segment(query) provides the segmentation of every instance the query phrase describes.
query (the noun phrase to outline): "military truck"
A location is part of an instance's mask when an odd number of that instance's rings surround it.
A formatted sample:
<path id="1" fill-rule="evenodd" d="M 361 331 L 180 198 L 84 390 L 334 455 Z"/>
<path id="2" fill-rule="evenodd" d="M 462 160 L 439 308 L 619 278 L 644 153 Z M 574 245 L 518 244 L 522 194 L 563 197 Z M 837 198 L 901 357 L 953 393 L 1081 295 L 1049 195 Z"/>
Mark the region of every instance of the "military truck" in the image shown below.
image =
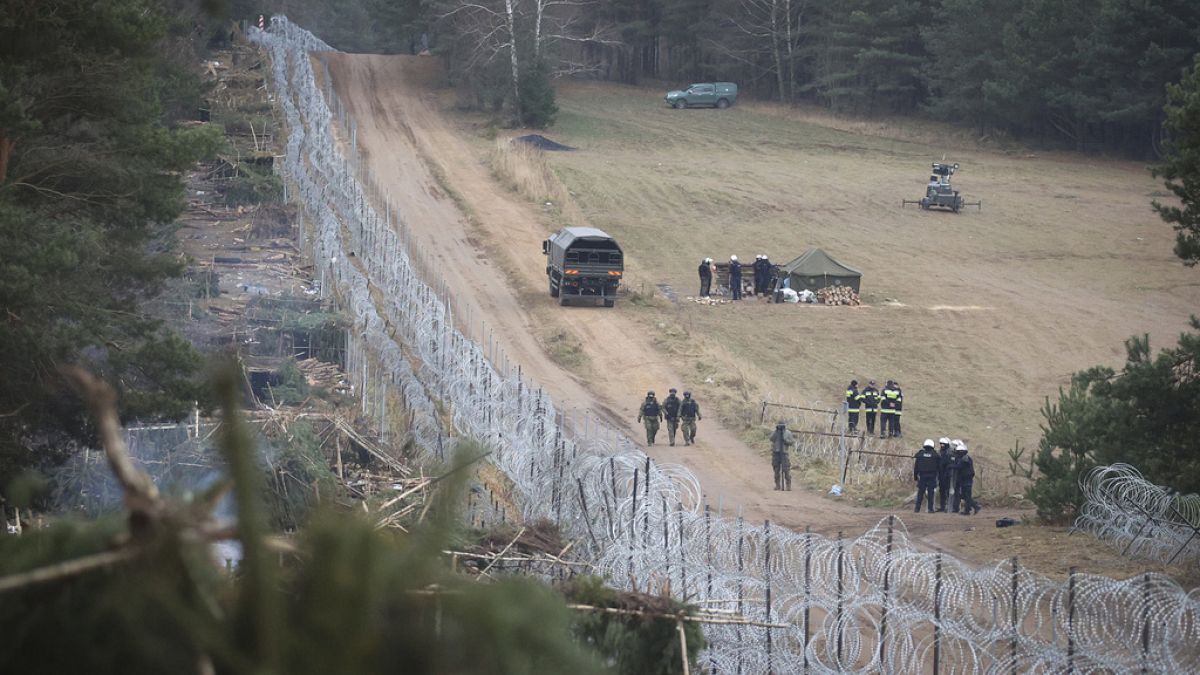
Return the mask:
<path id="1" fill-rule="evenodd" d="M 614 307 L 617 291 L 624 271 L 622 250 L 614 239 L 599 229 L 587 227 L 566 227 L 542 242 L 543 253 L 547 256 L 546 272 L 549 279 L 549 290 L 551 297 L 559 298 L 560 305 L 566 305 L 571 298 L 590 298 L 602 300 L 606 307 Z"/>
<path id="2" fill-rule="evenodd" d="M 684 90 L 671 90 L 665 96 L 666 103 L 673 108 L 680 109 L 691 107 L 708 106 L 719 108 L 726 108 L 736 103 L 738 88 L 736 84 L 727 82 L 718 82 L 714 83 L 694 83 Z"/>

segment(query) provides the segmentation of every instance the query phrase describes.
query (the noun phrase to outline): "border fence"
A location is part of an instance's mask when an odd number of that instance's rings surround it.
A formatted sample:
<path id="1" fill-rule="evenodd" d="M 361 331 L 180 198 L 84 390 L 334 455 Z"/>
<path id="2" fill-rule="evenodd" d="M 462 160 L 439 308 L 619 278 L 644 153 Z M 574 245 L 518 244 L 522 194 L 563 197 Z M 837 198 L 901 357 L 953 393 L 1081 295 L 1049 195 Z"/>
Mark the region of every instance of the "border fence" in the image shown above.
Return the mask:
<path id="1" fill-rule="evenodd" d="M 705 505 L 699 483 L 684 467 L 654 463 L 625 436 L 598 423 L 590 414 L 562 411 L 488 340 L 472 341 L 473 321 L 456 315 L 454 297 L 434 276 L 408 235 L 403 204 L 392 204 L 359 156 L 354 123 L 333 93 L 327 70 L 319 80 L 320 54 L 331 48 L 284 17 L 274 17 L 266 31 L 249 30 L 251 38 L 270 52 L 273 84 L 288 127 L 288 147 L 281 168 L 291 196 L 300 206 L 305 247 L 325 288 L 333 289 L 356 319 L 349 339 L 356 358 L 348 370 L 366 397 L 363 410 L 377 417 L 402 412 L 411 420 L 414 443 L 428 455 L 444 457 L 451 430 L 484 442 L 496 466 L 512 480 L 524 521 L 550 518 L 579 543 L 576 552 L 621 588 L 666 589 L 675 597 L 704 606 L 730 609 L 755 623 L 706 624 L 707 645 L 698 664 L 711 673 L 947 672 L 964 673 L 1200 671 L 1200 595 L 1187 593 L 1168 577 L 1150 574 L 1123 581 L 1079 573 L 1062 582 L 1025 570 L 1015 559 L 976 569 L 949 556 L 916 550 L 899 521 L 889 519 L 861 536 L 832 538 L 724 517 Z"/>
<path id="2" fill-rule="evenodd" d="M 1137 469 L 1127 464 L 1117 464 L 1097 467 L 1079 481 L 1086 500 L 1075 523 L 1075 529 L 1089 532 L 1122 548 L 1122 554 L 1152 560 L 1169 565 L 1177 560 L 1200 563 L 1200 495 L 1178 493 L 1147 481 Z"/>

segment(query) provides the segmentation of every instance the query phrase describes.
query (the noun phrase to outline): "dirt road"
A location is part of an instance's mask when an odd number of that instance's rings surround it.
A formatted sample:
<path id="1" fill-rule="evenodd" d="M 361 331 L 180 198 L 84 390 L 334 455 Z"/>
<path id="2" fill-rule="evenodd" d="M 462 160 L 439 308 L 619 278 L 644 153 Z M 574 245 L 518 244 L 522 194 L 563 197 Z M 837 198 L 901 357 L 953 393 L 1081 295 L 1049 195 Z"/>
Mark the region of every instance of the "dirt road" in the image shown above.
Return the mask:
<path id="1" fill-rule="evenodd" d="M 578 411 L 587 410 L 638 440 L 645 436 L 636 421 L 636 405 L 645 390 L 664 390 L 684 380 L 667 366 L 639 327 L 617 311 L 588 307 L 559 308 L 545 291 L 546 278 L 539 244 L 546 234 L 534 209 L 498 185 L 480 156 L 447 125 L 427 94 L 435 63 L 418 57 L 332 54 L 327 56 L 336 91 L 357 123 L 358 140 L 377 179 L 401 210 L 416 240 L 459 298 L 458 314 L 478 337 L 495 339 L 505 356 L 551 395 L 559 406 Z M 696 447 L 666 447 L 662 440 L 648 452 L 656 461 L 683 464 L 698 476 L 710 504 L 723 503 L 726 514 L 741 511 L 751 522 L 766 519 L 794 528 L 809 526 L 819 532 L 862 532 L 891 511 L 859 508 L 804 491 L 773 492 L 769 462 L 711 419 L 702 420 Z M 536 336 L 548 330 L 569 332 L 581 343 L 597 376 L 584 383 L 546 354 Z M 950 515 L 905 519 L 913 535 L 962 526 Z M 502 268 L 510 270 L 516 287 L 506 283 Z"/>
<path id="2" fill-rule="evenodd" d="M 586 412 L 639 441 L 645 436 L 636 421 L 637 405 L 647 388 L 662 392 L 685 381 L 653 343 L 653 307 L 561 307 L 548 295 L 541 246 L 552 221 L 534 205 L 500 186 L 487 163 L 486 149 L 449 121 L 437 88 L 439 76 L 437 60 L 412 56 L 325 54 L 336 91 L 358 124 L 358 139 L 372 173 L 401 211 L 428 264 L 437 269 L 459 302 L 454 308 L 466 332 L 523 372 L 573 415 Z M 863 533 L 894 510 L 858 507 L 813 491 L 774 492 L 769 461 L 714 421 L 714 413 L 701 422 L 697 446 L 667 448 L 661 433 L 659 445 L 647 450 L 656 461 L 686 466 L 701 482 L 706 501 L 756 523 L 768 519 L 799 531 L 808 526 L 821 533 Z M 1023 527 L 997 549 L 996 531 L 990 519 L 1006 514 L 990 510 L 976 519 L 946 514 L 913 515 L 904 507 L 897 510 L 917 543 L 979 564 L 1017 553 L 1029 568 L 1052 574 L 1064 574 L 1075 558 L 1063 555 L 1062 533 L 1047 527 Z M 1103 543 L 1073 539 L 1072 550 L 1087 549 L 1086 572 L 1124 574 L 1130 564 Z M 587 359 L 588 378 L 579 377 L 551 352 L 560 336 Z M 637 251 L 655 249 L 641 240 L 655 232 L 629 232 L 632 268 Z M 766 310 L 766 305 L 738 307 L 738 315 Z M 1113 312 L 1131 324 L 1146 317 L 1128 316 Z M 670 314 L 662 313 L 659 325 L 673 322 Z M 720 330 L 696 320 L 698 330 Z M 651 190 L 669 198 L 679 192 Z"/>

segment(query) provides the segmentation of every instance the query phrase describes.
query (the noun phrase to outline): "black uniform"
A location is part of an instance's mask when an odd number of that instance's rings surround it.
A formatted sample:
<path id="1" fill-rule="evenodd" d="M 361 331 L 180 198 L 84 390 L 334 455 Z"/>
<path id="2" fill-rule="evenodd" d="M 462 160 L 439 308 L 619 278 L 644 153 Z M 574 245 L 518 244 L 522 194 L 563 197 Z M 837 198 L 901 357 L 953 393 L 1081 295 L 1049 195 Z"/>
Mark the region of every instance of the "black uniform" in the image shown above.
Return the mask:
<path id="1" fill-rule="evenodd" d="M 709 297 L 712 278 L 712 270 L 708 261 L 703 261 L 700 265 L 698 269 L 700 281 L 700 288 L 699 297 Z"/>
<path id="2" fill-rule="evenodd" d="M 953 479 L 951 467 L 952 467 L 953 457 L 949 444 L 939 444 L 939 451 L 940 469 L 938 479 L 938 512 L 945 512 L 949 495 L 952 491 L 952 483 Z"/>
<path id="3" fill-rule="evenodd" d="M 669 436 L 669 445 L 674 447 L 676 433 L 679 426 L 679 414 L 681 401 L 674 393 L 670 393 L 664 400 L 661 405 Z"/>
<path id="4" fill-rule="evenodd" d="M 848 417 L 848 425 L 847 429 L 850 434 L 856 433 L 859 416 L 862 397 L 858 390 L 856 381 L 852 381 L 845 393 Z"/>
<path id="5" fill-rule="evenodd" d="M 865 414 L 867 429 L 867 433 L 873 435 L 875 426 L 876 412 L 879 407 L 880 399 L 880 395 L 877 389 L 872 386 L 868 386 L 861 391 L 860 397 L 862 408 Z"/>
<path id="6" fill-rule="evenodd" d="M 766 259 L 758 258 L 754 263 L 754 291 L 756 295 L 764 295 L 767 291 L 767 287 L 770 263 Z"/>
<path id="7" fill-rule="evenodd" d="M 917 494 L 915 505 L 915 512 L 920 512 L 922 499 L 927 499 L 928 511 L 932 513 L 934 509 L 934 491 L 937 486 L 941 463 L 938 453 L 931 447 L 923 447 L 915 456 L 913 476 L 918 485 Z"/>
<path id="8" fill-rule="evenodd" d="M 949 451 L 949 458 L 946 467 L 946 472 L 948 476 L 949 493 L 949 512 L 958 514 L 961 496 L 958 486 L 957 478 L 963 455 L 953 450 Z"/>
<path id="9" fill-rule="evenodd" d="M 901 395 L 900 389 L 893 384 L 887 384 L 881 394 L 881 421 L 880 438 L 898 436 L 896 421 Z"/>
<path id="10" fill-rule="evenodd" d="M 767 294 L 770 290 L 770 285 L 772 269 L 772 264 L 768 258 L 764 257 L 760 262 L 761 270 L 761 287 L 760 294 Z"/>
<path id="11" fill-rule="evenodd" d="M 972 458 L 964 451 L 959 451 L 958 456 L 957 485 L 956 502 L 962 501 L 961 511 L 962 515 L 970 515 L 972 510 L 977 514 L 981 507 L 972 497 L 973 483 L 975 475 Z"/>
<path id="12" fill-rule="evenodd" d="M 731 261 L 729 268 L 729 283 L 733 300 L 740 300 L 742 296 L 742 278 L 741 263 L 737 261 Z"/>
<path id="13" fill-rule="evenodd" d="M 895 437 L 902 437 L 901 425 L 903 404 L 903 391 L 897 383 L 894 388 L 897 393 L 897 397 L 892 420 L 892 435 Z"/>

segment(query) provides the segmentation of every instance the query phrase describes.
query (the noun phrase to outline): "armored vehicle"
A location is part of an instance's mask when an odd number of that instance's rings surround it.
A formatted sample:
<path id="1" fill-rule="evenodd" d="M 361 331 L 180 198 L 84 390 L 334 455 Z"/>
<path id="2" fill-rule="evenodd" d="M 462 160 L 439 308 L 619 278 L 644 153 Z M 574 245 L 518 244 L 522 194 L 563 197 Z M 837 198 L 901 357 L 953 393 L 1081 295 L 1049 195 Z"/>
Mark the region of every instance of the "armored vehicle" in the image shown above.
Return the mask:
<path id="1" fill-rule="evenodd" d="M 614 306 L 617 292 L 623 273 L 623 252 L 614 239 L 599 229 L 586 227 L 566 227 L 542 242 L 543 252 L 547 257 L 546 272 L 548 276 L 550 296 L 559 298 L 561 305 L 567 305 L 570 298 L 584 297 L 602 300 L 607 307 Z"/>
<path id="2" fill-rule="evenodd" d="M 679 109 L 691 107 L 708 106 L 719 108 L 727 108 L 736 102 L 738 88 L 736 84 L 727 82 L 717 82 L 715 83 L 699 83 L 691 84 L 686 90 L 671 90 L 665 96 L 666 101 L 669 106 Z"/>
<path id="3" fill-rule="evenodd" d="M 933 208 L 948 209 L 955 213 L 959 212 L 963 206 L 976 206 L 981 208 L 981 201 L 968 203 L 951 184 L 951 177 L 959 168 L 959 163 L 949 164 L 942 162 L 933 162 L 930 179 L 925 196 L 919 200 L 904 200 L 901 205 L 916 204 L 927 210 Z"/>

